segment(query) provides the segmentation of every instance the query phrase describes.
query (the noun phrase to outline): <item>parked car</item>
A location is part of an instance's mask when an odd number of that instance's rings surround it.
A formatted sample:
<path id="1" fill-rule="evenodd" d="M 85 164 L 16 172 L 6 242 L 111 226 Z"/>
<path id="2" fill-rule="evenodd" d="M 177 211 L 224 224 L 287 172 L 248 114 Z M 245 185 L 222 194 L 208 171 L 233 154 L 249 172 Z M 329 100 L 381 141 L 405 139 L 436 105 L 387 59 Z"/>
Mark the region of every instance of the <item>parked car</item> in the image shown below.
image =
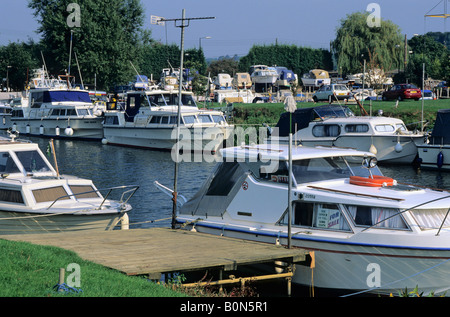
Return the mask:
<path id="1" fill-rule="evenodd" d="M 336 100 L 342 100 L 347 99 L 351 96 L 351 92 L 346 85 L 342 84 L 330 84 L 328 85 L 324 85 L 322 86 L 314 93 L 312 99 L 313 97 L 314 102 L 318 102 L 320 100 L 326 100 L 330 102 L 330 103 Z"/>
<path id="2" fill-rule="evenodd" d="M 414 85 L 412 84 L 396 84 L 390 89 L 383 92 L 382 96 L 382 100 L 395 100 L 412 99 L 419 100 L 422 96 L 421 90 Z"/>

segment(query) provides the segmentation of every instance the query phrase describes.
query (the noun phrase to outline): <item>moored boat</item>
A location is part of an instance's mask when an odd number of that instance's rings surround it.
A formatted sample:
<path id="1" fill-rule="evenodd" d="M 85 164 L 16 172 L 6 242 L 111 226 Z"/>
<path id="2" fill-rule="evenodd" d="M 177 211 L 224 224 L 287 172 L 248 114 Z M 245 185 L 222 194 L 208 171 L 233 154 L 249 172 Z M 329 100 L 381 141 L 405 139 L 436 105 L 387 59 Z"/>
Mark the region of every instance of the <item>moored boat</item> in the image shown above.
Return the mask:
<path id="1" fill-rule="evenodd" d="M 385 178 L 379 183 L 382 174 L 372 153 L 340 148 L 292 146 L 291 156 L 287 145 L 266 144 L 226 148 L 221 151 L 223 158 L 195 195 L 182 204 L 178 210 L 176 221 L 187 229 L 194 229 L 201 232 L 275 244 L 279 243 L 309 250 L 315 259 L 315 268 L 310 267 L 310 261 L 297 264 L 293 279 L 293 283 L 327 289 L 344 290 L 348 295 L 359 292 L 390 293 L 397 294 L 406 288 L 410 291 L 417 286 L 419 292 L 441 294 L 450 288 L 450 279 L 447 273 L 450 268 L 450 219 L 446 216 L 450 206 L 450 195 L 446 192 L 398 183 L 393 179 Z M 367 182 L 378 185 L 370 186 L 355 183 L 355 177 L 365 178 Z"/>
<path id="2" fill-rule="evenodd" d="M 89 91 L 75 88 L 70 82 L 68 77 L 64 78 L 60 76 L 57 80 L 48 78 L 44 71 L 41 69 L 36 72 L 36 77 L 32 79 L 30 89 L 26 92 L 27 96 L 20 105 L 14 105 L 11 114 L 11 124 L 10 128 L 23 134 L 60 138 L 86 139 L 93 140 L 101 140 L 103 136 L 102 117 L 94 113 L 95 107 L 89 96 Z"/>
<path id="3" fill-rule="evenodd" d="M 433 129 L 430 136 L 428 136 L 424 143 L 418 145 L 418 153 L 420 166 L 424 168 L 450 170 L 450 132 L 448 126 L 450 122 L 450 109 L 440 109 L 437 113 Z"/>
<path id="4" fill-rule="evenodd" d="M 417 145 L 423 143 L 424 133 L 409 131 L 402 120 L 395 118 L 380 116 L 356 116 L 347 106 L 335 105 L 324 105 L 310 108 L 298 108 L 292 115 L 288 112 L 282 114 L 276 126 L 279 135 L 271 137 L 287 144 L 288 133 L 291 131 L 295 140 L 306 146 L 315 146 L 319 145 L 328 146 L 348 147 L 363 151 L 370 151 L 374 153 L 380 163 L 386 163 L 409 164 L 413 163 L 417 155 Z"/>
<path id="5" fill-rule="evenodd" d="M 179 92 L 175 90 L 154 90 L 127 92 L 125 110 L 110 110 L 105 113 L 104 132 L 104 139 L 102 143 L 160 150 L 173 150 L 178 139 L 177 133 L 178 115 L 178 98 Z M 180 149 L 190 152 L 199 151 L 216 152 L 231 134 L 234 126 L 228 124 L 222 112 L 197 108 L 192 92 L 182 91 L 182 105 L 180 109 L 181 116 L 180 121 Z"/>
<path id="6" fill-rule="evenodd" d="M 128 225 L 128 212 L 132 209 L 128 201 L 139 186 L 119 186 L 106 189 L 98 189 L 91 180 L 69 175 L 60 175 L 57 168 L 53 167 L 36 144 L 25 140 L 17 140 L 13 135 L 11 139 L 0 137 L 0 235 L 91 230 L 112 230 L 120 223 L 125 229 Z M 121 200 L 113 200 L 109 197 L 110 193 L 114 195 L 122 194 Z"/>

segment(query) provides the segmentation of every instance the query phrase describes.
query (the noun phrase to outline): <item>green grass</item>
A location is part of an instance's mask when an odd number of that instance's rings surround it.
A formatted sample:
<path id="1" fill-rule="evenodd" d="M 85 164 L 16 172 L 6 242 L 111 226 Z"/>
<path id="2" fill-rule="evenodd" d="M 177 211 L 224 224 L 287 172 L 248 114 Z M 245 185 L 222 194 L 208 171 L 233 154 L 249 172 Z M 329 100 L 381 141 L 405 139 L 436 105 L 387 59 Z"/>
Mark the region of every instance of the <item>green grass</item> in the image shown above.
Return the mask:
<path id="1" fill-rule="evenodd" d="M 4 240 L 0 240 L 0 297 L 124 297 L 170 297 L 187 296 L 182 293 L 173 291 L 163 286 L 150 281 L 142 277 L 129 276 L 117 271 L 82 259 L 74 252 L 55 247 L 35 245 L 29 243 Z M 77 263 L 80 268 L 80 286 L 75 288 L 80 292 L 57 292 L 53 287 L 58 284 L 60 267 L 66 269 L 70 263 Z M 70 278 L 71 270 L 65 273 L 66 278 Z"/>
<path id="2" fill-rule="evenodd" d="M 240 125 L 261 125 L 264 123 L 274 126 L 278 121 L 280 114 L 285 112 L 283 103 L 258 103 L 256 104 L 234 104 L 234 123 Z M 416 123 L 416 127 L 420 129 L 420 123 L 422 114 L 422 101 L 406 100 L 399 102 L 396 107 L 396 101 L 364 101 L 363 105 L 366 111 L 373 115 L 377 115 L 379 109 L 383 110 L 383 116 L 395 117 L 403 120 L 408 125 L 412 125 L 408 128 L 414 127 L 414 123 Z M 424 120 L 430 121 L 426 128 L 431 129 L 434 123 L 436 116 L 436 112 L 440 109 L 445 109 L 450 108 L 450 99 L 440 99 L 436 100 L 425 100 L 423 104 L 424 112 Z M 320 102 L 316 104 L 312 102 L 301 102 L 297 104 L 299 108 L 313 107 L 319 105 L 326 104 L 326 102 Z M 360 115 L 359 107 L 355 104 L 348 104 L 356 115 Z"/>

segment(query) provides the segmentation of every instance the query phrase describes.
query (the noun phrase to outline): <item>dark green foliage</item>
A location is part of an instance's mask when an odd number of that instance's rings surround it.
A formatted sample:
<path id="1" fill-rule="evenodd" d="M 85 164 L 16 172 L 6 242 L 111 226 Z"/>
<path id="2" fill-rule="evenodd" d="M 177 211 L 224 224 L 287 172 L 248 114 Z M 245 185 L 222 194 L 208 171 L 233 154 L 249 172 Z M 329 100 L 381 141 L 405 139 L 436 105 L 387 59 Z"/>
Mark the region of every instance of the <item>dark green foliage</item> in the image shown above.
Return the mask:
<path id="1" fill-rule="evenodd" d="M 333 67 L 330 52 L 322 49 L 314 49 L 306 47 L 300 47 L 293 45 L 271 45 L 267 46 L 253 46 L 247 55 L 241 58 L 239 62 L 239 71 L 248 72 L 250 66 L 260 64 L 271 66 L 284 66 L 300 76 L 312 69 L 317 68 L 331 70 Z"/>
<path id="2" fill-rule="evenodd" d="M 44 48 L 44 55 L 47 66 L 51 74 L 58 75 L 64 73 L 69 70 L 69 58 L 71 38 L 72 36 L 73 49 L 72 54 L 76 53 L 84 83 L 93 83 L 96 74 L 98 88 L 106 88 L 115 83 L 125 82 L 131 79 L 134 73 L 130 63 L 138 64 L 140 56 L 140 51 L 143 44 L 149 42 L 149 33 L 142 29 L 144 18 L 144 10 L 139 0 L 111 0 L 107 3 L 91 0 L 78 1 L 72 0 L 30 0 L 29 7 L 34 10 L 34 14 L 40 23 L 39 32 L 42 36 L 42 41 Z M 69 3 L 78 3 L 80 7 L 80 27 L 69 27 L 67 20 L 71 12 L 67 11 Z M 73 54 L 70 66 L 70 74 L 78 76 L 78 70 L 76 66 L 76 62 Z"/>

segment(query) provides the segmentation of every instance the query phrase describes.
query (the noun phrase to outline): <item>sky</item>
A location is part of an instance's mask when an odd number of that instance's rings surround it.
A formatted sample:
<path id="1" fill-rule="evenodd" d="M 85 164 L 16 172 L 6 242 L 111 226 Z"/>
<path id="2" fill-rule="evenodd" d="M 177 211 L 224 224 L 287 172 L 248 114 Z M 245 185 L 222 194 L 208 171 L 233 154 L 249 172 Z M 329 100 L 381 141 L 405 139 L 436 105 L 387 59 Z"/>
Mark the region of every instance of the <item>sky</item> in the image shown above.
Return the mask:
<path id="1" fill-rule="evenodd" d="M 175 26 L 175 22 L 166 22 L 165 26 L 151 24 L 151 15 L 170 19 L 181 18 L 183 8 L 186 18 L 212 17 L 215 19 L 191 20 L 189 26 L 184 29 L 184 48 L 189 49 L 201 46 L 207 58 L 216 58 L 222 56 L 245 56 L 253 45 L 284 44 L 329 49 L 330 43 L 336 36 L 336 31 L 342 21 L 350 13 L 367 11 L 369 3 L 379 4 L 381 20 L 389 20 L 398 25 L 402 33 L 410 38 L 416 34 L 450 31 L 450 21 L 440 18 L 424 18 L 427 13 L 445 13 L 445 0 L 380 0 L 376 1 L 352 0 L 230 0 L 226 1 L 208 0 L 169 0 L 165 1 L 141 0 L 146 16 L 144 28 L 151 30 L 152 38 L 163 43 L 181 45 L 181 28 Z M 0 45 L 6 45 L 10 42 L 25 41 L 29 39 L 39 40 L 40 36 L 36 31 L 39 25 L 31 9 L 28 8 L 28 0 L 0 0 Z M 83 14 L 81 11 L 81 23 Z"/>

